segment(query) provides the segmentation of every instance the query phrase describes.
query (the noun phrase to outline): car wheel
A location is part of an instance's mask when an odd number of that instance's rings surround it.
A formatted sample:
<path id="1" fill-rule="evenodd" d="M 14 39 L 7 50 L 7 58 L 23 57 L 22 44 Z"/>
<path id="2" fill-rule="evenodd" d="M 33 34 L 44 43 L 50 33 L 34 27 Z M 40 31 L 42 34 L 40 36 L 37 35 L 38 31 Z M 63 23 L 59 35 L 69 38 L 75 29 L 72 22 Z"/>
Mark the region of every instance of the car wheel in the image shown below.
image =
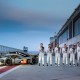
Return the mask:
<path id="1" fill-rule="evenodd" d="M 12 65 L 12 60 L 11 59 L 7 59 L 5 63 L 7 65 Z"/>

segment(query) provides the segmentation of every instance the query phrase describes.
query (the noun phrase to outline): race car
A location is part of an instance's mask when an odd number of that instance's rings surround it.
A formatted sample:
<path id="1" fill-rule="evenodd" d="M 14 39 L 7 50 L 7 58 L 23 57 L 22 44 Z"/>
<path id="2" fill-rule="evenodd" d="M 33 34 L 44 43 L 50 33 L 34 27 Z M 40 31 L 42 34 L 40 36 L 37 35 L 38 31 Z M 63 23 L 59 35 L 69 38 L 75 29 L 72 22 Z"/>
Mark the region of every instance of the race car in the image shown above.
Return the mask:
<path id="1" fill-rule="evenodd" d="M 25 59 L 27 61 L 26 64 L 34 64 L 38 63 L 38 57 L 35 55 L 30 55 L 26 57 L 24 57 L 18 54 L 6 54 L 6 55 L 0 58 L 0 64 L 3 65 L 8 65 L 21 64 L 21 62 Z"/>
<path id="2" fill-rule="evenodd" d="M 9 65 L 16 64 L 20 64 L 20 63 L 22 60 L 22 56 L 21 56 L 17 54 L 7 54 L 1 58 L 0 59 L 0 63 L 4 65 Z"/>

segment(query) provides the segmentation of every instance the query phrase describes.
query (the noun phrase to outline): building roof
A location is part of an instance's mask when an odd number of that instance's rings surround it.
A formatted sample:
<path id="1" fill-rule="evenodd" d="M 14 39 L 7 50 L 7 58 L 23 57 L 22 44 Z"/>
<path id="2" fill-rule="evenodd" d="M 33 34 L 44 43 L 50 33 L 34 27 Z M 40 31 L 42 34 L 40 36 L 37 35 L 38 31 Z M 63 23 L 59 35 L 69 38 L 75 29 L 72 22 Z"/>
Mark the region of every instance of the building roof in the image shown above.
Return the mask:
<path id="1" fill-rule="evenodd" d="M 63 26 L 59 31 L 57 34 L 58 37 L 67 26 L 66 25 L 72 18 L 77 11 L 79 10 L 80 12 L 80 3 L 78 6 L 69 18 L 68 20 L 67 18 L 67 20 Z"/>

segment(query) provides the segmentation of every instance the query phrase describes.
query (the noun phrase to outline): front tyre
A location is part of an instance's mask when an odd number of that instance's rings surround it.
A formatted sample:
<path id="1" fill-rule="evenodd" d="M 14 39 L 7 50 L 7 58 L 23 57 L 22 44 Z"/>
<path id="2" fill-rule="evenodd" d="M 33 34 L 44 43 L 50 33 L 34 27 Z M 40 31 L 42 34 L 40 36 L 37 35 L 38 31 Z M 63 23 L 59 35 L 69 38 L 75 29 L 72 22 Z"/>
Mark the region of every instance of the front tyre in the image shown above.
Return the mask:
<path id="1" fill-rule="evenodd" d="M 5 64 L 11 66 L 12 64 L 12 60 L 10 59 L 6 59 Z"/>

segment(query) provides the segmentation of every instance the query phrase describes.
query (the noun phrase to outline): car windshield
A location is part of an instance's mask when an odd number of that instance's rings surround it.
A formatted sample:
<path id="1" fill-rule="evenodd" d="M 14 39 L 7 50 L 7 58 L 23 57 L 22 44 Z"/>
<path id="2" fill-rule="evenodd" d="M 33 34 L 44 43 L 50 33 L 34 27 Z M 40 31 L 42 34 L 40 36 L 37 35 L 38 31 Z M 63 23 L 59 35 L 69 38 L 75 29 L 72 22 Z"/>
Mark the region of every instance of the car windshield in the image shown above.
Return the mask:
<path id="1" fill-rule="evenodd" d="M 3 57 L 10 57 L 10 55 L 6 55 Z"/>

